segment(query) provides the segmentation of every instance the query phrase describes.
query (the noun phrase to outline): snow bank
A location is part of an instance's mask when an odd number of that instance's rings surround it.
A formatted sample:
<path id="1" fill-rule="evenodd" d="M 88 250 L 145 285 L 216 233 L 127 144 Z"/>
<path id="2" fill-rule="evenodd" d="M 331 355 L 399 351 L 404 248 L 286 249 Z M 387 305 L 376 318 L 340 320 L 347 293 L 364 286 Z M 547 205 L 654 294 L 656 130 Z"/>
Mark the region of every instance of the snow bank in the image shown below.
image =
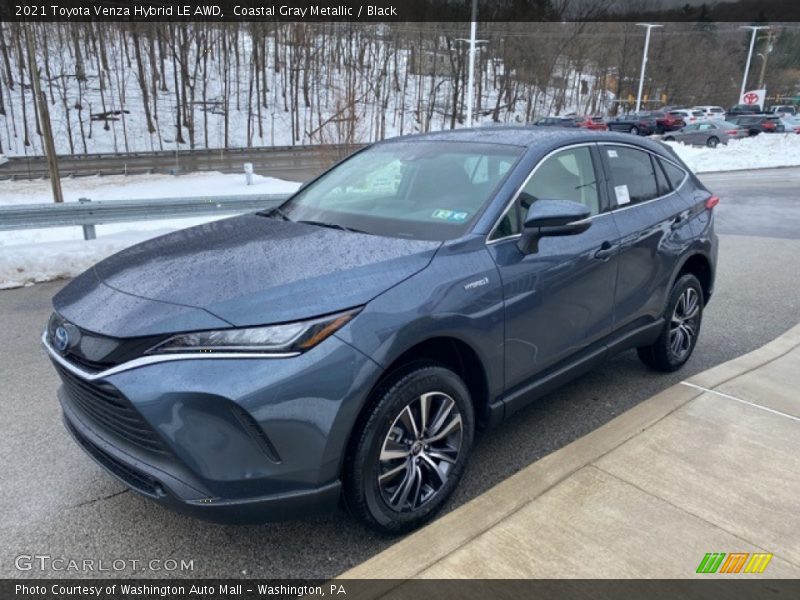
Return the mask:
<path id="1" fill-rule="evenodd" d="M 740 140 L 732 140 L 726 145 L 721 145 L 715 148 L 689 146 L 676 142 L 663 142 L 673 148 L 692 170 L 697 173 L 793 166 L 800 166 L 800 135 L 789 133 L 785 134 L 764 134 Z"/>
<path id="2" fill-rule="evenodd" d="M 81 227 L 55 228 L 0 232 L 0 289 L 7 289 L 60 278 L 73 277 L 104 258 L 134 244 L 180 229 L 223 218 L 219 216 L 200 217 L 150 221 L 97 226 L 97 240 L 84 241 Z M 248 187 L 242 174 L 231 175 L 212 172 L 176 176 L 162 175 L 113 176 L 61 179 L 65 200 L 72 203 L 81 197 L 107 201 L 121 199 L 198 196 L 280 193 L 291 193 L 301 184 L 267 177 L 254 176 L 254 184 Z M 0 182 L 0 205 L 44 203 L 52 202 L 49 180 Z"/>

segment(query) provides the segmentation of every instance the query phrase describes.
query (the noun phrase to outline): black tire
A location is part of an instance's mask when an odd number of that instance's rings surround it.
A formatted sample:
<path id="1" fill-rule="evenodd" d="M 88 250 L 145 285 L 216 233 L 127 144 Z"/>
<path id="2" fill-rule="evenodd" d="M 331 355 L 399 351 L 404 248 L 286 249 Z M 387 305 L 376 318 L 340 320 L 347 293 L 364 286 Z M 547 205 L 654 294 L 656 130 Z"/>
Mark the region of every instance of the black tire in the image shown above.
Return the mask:
<path id="1" fill-rule="evenodd" d="M 344 500 L 349 511 L 368 526 L 383 533 L 400 534 L 416 529 L 433 518 L 449 498 L 463 474 L 474 437 L 474 412 L 469 391 L 463 381 L 452 371 L 431 361 L 413 364 L 393 375 L 374 392 L 367 409 L 357 425 L 348 448 L 344 472 Z M 422 425 L 422 406 L 428 406 L 427 425 Z M 444 439 L 432 439 L 453 425 Z M 412 431 L 424 430 L 413 440 Z M 452 402 L 448 412 L 445 406 Z"/>
<path id="2" fill-rule="evenodd" d="M 675 371 L 682 367 L 691 356 L 699 336 L 704 304 L 703 289 L 698 279 L 693 274 L 685 274 L 676 281 L 670 293 L 664 314 L 665 320 L 663 329 L 659 337 L 652 345 L 637 348 L 638 355 L 644 364 L 658 371 L 667 372 Z"/>
<path id="3" fill-rule="evenodd" d="M 631 126 L 629 130 L 629 133 L 633 135 L 639 135 L 640 130 L 639 129 L 639 128 L 635 126 Z"/>
<path id="4" fill-rule="evenodd" d="M 706 143 L 707 147 L 711 148 L 715 148 L 717 147 L 719 143 L 719 139 L 713 136 L 709 138 L 708 139 Z"/>
<path id="5" fill-rule="evenodd" d="M 674 142 L 675 140 L 676 139 L 672 136 L 668 136 L 663 138 L 663 141 Z"/>

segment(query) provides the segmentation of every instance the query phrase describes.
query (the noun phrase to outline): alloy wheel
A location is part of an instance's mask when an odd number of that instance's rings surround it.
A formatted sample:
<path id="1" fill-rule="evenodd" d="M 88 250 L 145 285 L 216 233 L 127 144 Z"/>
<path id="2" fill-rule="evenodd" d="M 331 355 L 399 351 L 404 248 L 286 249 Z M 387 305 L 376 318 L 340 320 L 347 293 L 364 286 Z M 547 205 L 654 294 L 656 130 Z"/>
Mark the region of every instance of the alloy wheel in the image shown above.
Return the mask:
<path id="1" fill-rule="evenodd" d="M 681 360 L 688 354 L 697 335 L 700 315 L 700 297 L 698 291 L 692 287 L 687 287 L 681 294 L 675 306 L 671 320 L 669 339 L 670 349 L 676 359 Z"/>
<path id="2" fill-rule="evenodd" d="M 444 486 L 460 455 L 463 439 L 463 423 L 461 414 L 455 401 L 446 393 L 433 391 L 423 394 L 404 407 L 391 426 L 381 446 L 377 482 L 383 499 L 389 507 L 398 512 L 414 511 L 431 500 Z"/>

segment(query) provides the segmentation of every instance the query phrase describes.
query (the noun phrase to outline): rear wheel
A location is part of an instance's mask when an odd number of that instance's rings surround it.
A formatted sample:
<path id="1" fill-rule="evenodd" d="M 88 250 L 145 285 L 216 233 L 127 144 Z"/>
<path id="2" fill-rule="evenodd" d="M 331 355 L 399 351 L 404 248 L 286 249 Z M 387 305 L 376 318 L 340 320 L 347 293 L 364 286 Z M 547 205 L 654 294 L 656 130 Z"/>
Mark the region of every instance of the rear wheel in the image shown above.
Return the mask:
<path id="1" fill-rule="evenodd" d="M 676 139 L 672 136 L 667 136 L 663 138 L 663 141 L 674 142 L 675 140 Z"/>
<path id="2" fill-rule="evenodd" d="M 712 136 L 707 140 L 706 145 L 711 148 L 715 148 L 717 147 L 719 143 L 719 139 L 716 137 Z"/>
<path id="3" fill-rule="evenodd" d="M 346 505 L 355 516 L 374 529 L 388 533 L 402 533 L 415 529 L 431 519 L 442 507 L 457 485 L 463 473 L 472 444 L 474 428 L 474 414 L 468 388 L 455 373 L 434 363 L 419 363 L 399 372 L 378 389 L 372 399 L 372 409 L 358 426 L 348 452 L 344 481 Z"/>
<path id="4" fill-rule="evenodd" d="M 652 345 L 638 348 L 637 351 L 640 359 L 648 366 L 659 371 L 670 372 L 679 369 L 690 357 L 696 344 L 701 325 L 704 300 L 702 287 L 698 279 L 693 274 L 684 274 L 673 286 L 664 315 L 665 322 L 660 336 Z"/>

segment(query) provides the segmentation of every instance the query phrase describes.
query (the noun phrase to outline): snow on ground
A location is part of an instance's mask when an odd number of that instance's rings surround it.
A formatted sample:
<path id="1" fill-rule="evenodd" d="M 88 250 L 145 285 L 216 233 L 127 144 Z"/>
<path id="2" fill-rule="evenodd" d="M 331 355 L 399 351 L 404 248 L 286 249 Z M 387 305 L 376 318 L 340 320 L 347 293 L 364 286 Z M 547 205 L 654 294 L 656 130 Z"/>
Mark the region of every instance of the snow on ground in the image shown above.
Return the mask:
<path id="1" fill-rule="evenodd" d="M 714 148 L 688 146 L 677 142 L 664 142 L 671 146 L 693 171 L 698 173 L 791 166 L 800 166 L 800 135 L 789 133 L 785 134 L 764 134 L 740 140 L 732 140 L 725 146 L 721 145 Z"/>
<path id="2" fill-rule="evenodd" d="M 0 289 L 12 288 L 50 280 L 75 276 L 104 258 L 134 244 L 180 229 L 219 219 L 226 216 L 206 216 L 97 226 L 97 240 L 83 241 L 82 227 L 71 227 L 13 231 L 0 231 Z M 252 186 L 246 186 L 244 175 L 223 174 L 211 172 L 176 176 L 162 175 L 111 176 L 61 179 L 65 201 L 72 202 L 83 196 L 93 200 L 140 199 L 171 197 L 282 193 L 289 193 L 297 189 L 299 183 L 254 175 Z M 52 202 L 49 181 L 45 180 L 0 182 L 0 205 L 47 203 Z"/>

